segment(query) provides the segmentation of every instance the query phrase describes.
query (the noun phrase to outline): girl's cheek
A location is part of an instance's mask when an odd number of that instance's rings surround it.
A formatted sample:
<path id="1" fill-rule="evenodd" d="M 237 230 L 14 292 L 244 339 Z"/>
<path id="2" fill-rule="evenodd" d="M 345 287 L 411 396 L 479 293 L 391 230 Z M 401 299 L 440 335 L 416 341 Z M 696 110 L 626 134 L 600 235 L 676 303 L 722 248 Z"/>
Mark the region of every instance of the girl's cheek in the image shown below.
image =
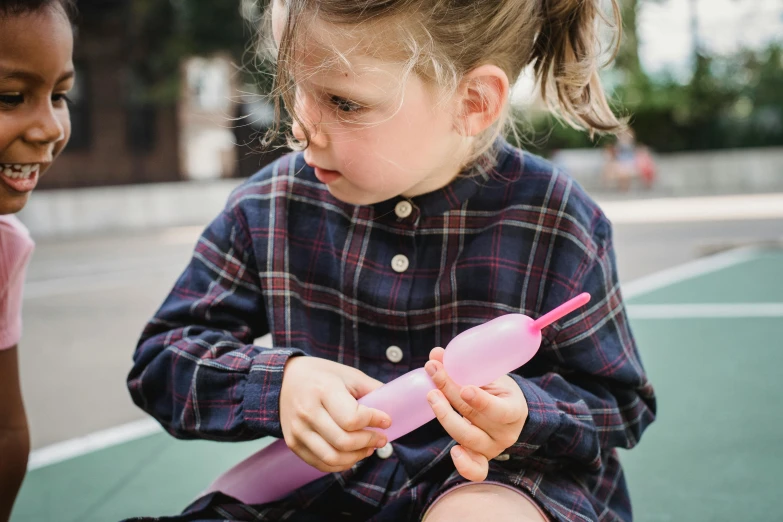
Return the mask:
<path id="1" fill-rule="evenodd" d="M 64 133 L 64 137 L 60 144 L 58 144 L 58 149 L 62 150 L 68 142 L 70 138 L 71 134 L 71 124 L 69 112 L 68 113 L 67 108 L 64 117 L 60 120 L 63 128 Z"/>

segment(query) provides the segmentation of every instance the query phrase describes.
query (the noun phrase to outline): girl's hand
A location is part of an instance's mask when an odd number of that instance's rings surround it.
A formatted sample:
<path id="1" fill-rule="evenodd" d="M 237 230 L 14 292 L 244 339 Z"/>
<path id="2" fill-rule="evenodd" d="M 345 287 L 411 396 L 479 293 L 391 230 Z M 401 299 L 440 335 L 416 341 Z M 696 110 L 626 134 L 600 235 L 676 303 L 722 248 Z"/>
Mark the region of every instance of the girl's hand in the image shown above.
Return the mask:
<path id="1" fill-rule="evenodd" d="M 388 443 L 384 434 L 366 428 L 387 429 L 392 423 L 387 413 L 358 404 L 357 400 L 383 384 L 356 369 L 324 359 L 301 356 L 290 358 L 285 367 L 280 397 L 280 419 L 285 442 L 290 449 L 307 463 L 323 472 L 339 472 L 350 468 L 357 462 L 371 455 L 374 450 Z"/>
<path id="2" fill-rule="evenodd" d="M 485 387 L 468 386 L 460 387 L 448 376 L 443 364 L 444 348 L 434 348 L 430 354 L 430 359 L 424 367 L 438 389 L 430 391 L 427 397 L 437 418 L 444 428 L 458 443 L 450 452 L 457 470 L 465 478 L 472 481 L 483 481 L 488 475 L 488 460 L 495 458 L 518 440 L 528 415 L 527 402 L 518 384 L 507 374 Z"/>

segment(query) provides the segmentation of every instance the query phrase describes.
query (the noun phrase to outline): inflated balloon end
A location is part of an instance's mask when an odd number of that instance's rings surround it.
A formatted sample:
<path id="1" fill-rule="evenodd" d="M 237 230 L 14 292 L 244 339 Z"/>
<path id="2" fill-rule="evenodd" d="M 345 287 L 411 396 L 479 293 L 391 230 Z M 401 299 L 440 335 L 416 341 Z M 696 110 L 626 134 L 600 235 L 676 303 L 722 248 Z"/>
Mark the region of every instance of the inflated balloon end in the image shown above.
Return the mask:
<path id="1" fill-rule="evenodd" d="M 450 377 L 459 385 L 484 386 L 526 364 L 538 351 L 541 341 L 541 330 L 586 304 L 590 299 L 589 294 L 583 293 L 535 320 L 522 314 L 508 314 L 467 330 L 456 336 L 445 348 L 443 364 Z M 220 491 L 246 504 L 259 505 L 279 500 L 306 484 L 327 474 L 307 464 L 292 452 L 281 439 L 252 455 L 218 477 L 204 493 Z M 392 418 L 392 426 L 383 431 L 390 442 L 433 420 L 435 415 L 426 398 L 428 392 L 436 388 L 422 367 L 397 378 L 359 399 L 359 403 L 385 412 Z"/>

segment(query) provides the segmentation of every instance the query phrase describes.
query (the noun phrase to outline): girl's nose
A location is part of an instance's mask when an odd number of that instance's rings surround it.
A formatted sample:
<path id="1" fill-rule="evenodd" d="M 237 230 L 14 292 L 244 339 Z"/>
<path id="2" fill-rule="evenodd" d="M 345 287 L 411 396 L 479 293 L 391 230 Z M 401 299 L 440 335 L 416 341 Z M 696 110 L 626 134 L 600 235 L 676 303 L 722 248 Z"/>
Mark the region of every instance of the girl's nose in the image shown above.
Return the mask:
<path id="1" fill-rule="evenodd" d="M 296 111 L 298 116 L 302 123 L 294 119 L 292 127 L 293 136 L 300 142 L 304 142 L 306 137 L 303 125 L 305 125 L 310 136 L 310 146 L 323 147 L 327 144 L 326 134 L 321 123 L 313 123 L 321 121 L 322 115 L 319 110 L 309 96 L 297 96 L 297 102 Z"/>
<path id="2" fill-rule="evenodd" d="M 65 138 L 65 130 L 63 124 L 55 112 L 54 107 L 50 104 L 45 104 L 36 112 L 32 123 L 27 130 L 24 137 L 27 142 L 42 145 L 46 145 L 59 142 Z"/>
<path id="3" fill-rule="evenodd" d="M 292 133 L 295 139 L 300 142 L 303 142 L 306 138 L 304 129 L 302 125 L 300 124 L 299 120 L 295 118 L 292 125 Z M 314 126 L 310 126 L 310 134 L 312 139 L 313 134 Z"/>

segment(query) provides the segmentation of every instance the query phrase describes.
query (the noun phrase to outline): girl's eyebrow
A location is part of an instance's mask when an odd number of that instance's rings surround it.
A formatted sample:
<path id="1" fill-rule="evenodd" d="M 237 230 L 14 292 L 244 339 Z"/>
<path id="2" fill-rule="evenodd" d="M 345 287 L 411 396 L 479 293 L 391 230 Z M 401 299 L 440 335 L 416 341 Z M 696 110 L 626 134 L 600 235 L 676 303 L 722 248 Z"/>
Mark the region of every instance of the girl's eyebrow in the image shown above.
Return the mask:
<path id="1" fill-rule="evenodd" d="M 17 69 L 7 69 L 0 67 L 0 80 L 20 80 L 27 81 L 31 83 L 42 84 L 47 82 L 39 73 Z M 58 84 L 74 77 L 75 73 L 73 69 L 69 69 L 58 78 L 56 82 Z"/>

